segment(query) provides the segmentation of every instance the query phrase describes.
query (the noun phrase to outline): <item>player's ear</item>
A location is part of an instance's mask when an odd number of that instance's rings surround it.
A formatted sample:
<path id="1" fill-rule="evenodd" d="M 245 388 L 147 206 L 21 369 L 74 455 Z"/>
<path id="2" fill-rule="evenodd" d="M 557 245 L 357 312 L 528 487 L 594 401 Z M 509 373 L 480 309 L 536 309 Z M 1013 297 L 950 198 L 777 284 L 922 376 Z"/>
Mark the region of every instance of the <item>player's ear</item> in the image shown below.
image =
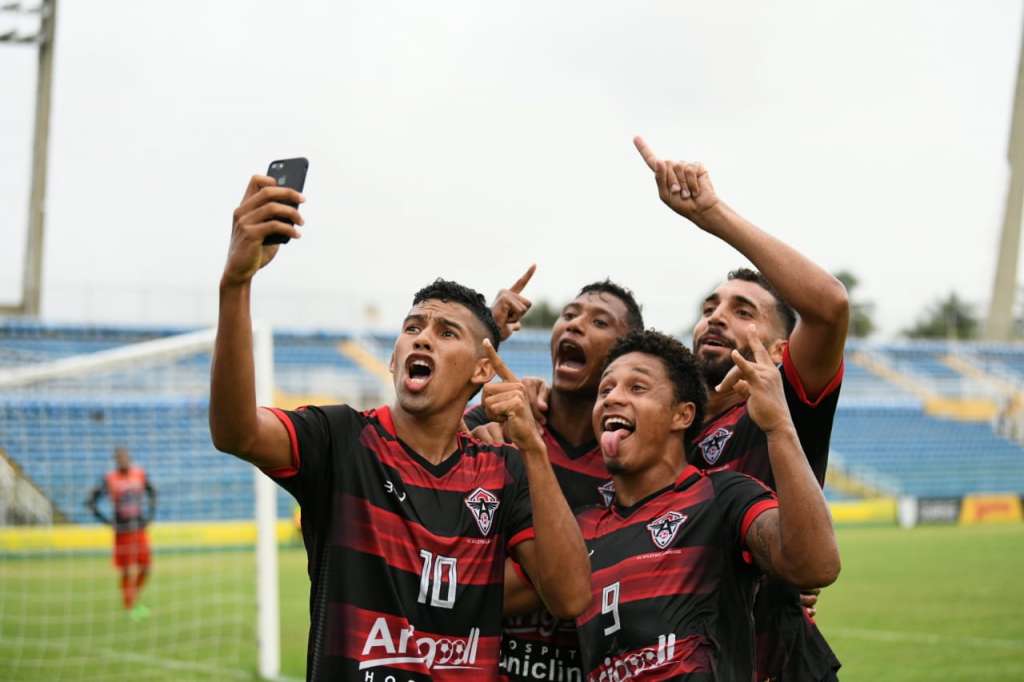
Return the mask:
<path id="1" fill-rule="evenodd" d="M 681 401 L 675 404 L 670 424 L 670 431 L 682 433 L 693 423 L 696 412 L 696 407 L 693 402 Z"/>
<path id="2" fill-rule="evenodd" d="M 396 371 L 396 357 L 394 349 L 389 360 L 388 368 L 390 373 L 394 375 Z"/>
<path id="3" fill-rule="evenodd" d="M 491 362 L 483 350 L 482 344 L 476 360 L 476 365 L 471 380 L 474 386 L 482 386 L 492 380 L 495 375 L 495 370 Z"/>
<path id="4" fill-rule="evenodd" d="M 778 338 L 765 345 L 771 357 L 773 363 L 777 365 L 783 363 L 783 354 L 785 349 L 788 345 L 788 339 L 782 338 Z"/>

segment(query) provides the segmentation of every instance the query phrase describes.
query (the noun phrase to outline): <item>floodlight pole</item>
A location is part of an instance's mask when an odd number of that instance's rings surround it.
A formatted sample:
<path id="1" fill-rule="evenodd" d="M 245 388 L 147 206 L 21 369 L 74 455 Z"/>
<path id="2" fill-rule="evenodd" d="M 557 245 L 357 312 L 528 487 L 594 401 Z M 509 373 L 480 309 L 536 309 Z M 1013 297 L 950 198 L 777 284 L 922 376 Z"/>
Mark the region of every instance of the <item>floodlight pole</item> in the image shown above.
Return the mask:
<path id="1" fill-rule="evenodd" d="M 57 5 L 57 0 L 43 0 L 39 8 L 40 26 L 37 36 L 13 37 L 3 42 L 22 43 L 35 42 L 38 46 L 38 64 L 32 164 L 28 219 L 28 228 L 24 259 L 22 298 L 19 306 L 0 306 L 0 313 L 11 313 L 38 316 L 40 312 L 44 229 L 51 93 Z M 16 6 L 10 9 L 17 11 L 21 9 Z"/>
<path id="2" fill-rule="evenodd" d="M 1010 178 L 1004 213 L 1004 218 L 997 255 L 997 262 L 989 308 L 984 330 L 984 339 L 996 341 L 1010 341 L 1014 331 L 1013 308 L 1016 295 L 1018 262 L 1020 250 L 1021 224 L 1024 211 L 1024 39 L 1022 39 L 1019 55 L 1017 78 L 1008 151 Z"/>

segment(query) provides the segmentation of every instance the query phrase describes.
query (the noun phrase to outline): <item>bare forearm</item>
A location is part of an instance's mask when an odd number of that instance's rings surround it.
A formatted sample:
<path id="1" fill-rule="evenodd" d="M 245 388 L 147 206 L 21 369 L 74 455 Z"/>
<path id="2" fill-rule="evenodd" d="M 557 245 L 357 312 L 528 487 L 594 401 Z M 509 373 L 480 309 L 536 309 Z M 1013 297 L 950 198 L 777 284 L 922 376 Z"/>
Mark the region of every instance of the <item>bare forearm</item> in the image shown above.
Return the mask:
<path id="1" fill-rule="evenodd" d="M 210 423 L 212 439 L 216 448 L 242 456 L 251 448 L 251 442 L 258 430 L 258 418 L 255 394 L 255 374 L 253 356 L 253 341 L 250 308 L 250 283 L 241 285 L 221 286 L 218 328 L 213 357 L 210 405 Z"/>
<path id="2" fill-rule="evenodd" d="M 801 448 L 795 429 L 791 426 L 767 433 L 769 455 L 779 500 L 779 554 L 783 577 L 801 587 L 822 587 L 835 581 L 840 569 L 840 560 L 829 510 L 823 494 Z"/>
<path id="3" fill-rule="evenodd" d="M 535 539 L 535 557 L 530 576 L 551 613 L 563 619 L 574 618 L 588 606 L 590 601 L 590 563 L 580 529 L 558 484 L 547 458 L 546 450 L 542 447 L 535 453 L 524 452 L 533 512 Z"/>
<path id="4" fill-rule="evenodd" d="M 538 594 L 528 582 L 522 578 L 516 569 L 512 560 L 507 560 L 505 567 L 503 615 L 510 617 L 526 614 L 535 611 L 543 606 Z"/>
<path id="5" fill-rule="evenodd" d="M 729 244 L 747 258 L 775 287 L 783 299 L 797 311 L 803 320 L 835 325 L 842 324 L 844 333 L 848 311 L 848 298 L 845 288 L 836 278 L 798 251 L 745 219 L 720 200 L 714 207 L 700 214 L 695 222 L 699 227 Z"/>

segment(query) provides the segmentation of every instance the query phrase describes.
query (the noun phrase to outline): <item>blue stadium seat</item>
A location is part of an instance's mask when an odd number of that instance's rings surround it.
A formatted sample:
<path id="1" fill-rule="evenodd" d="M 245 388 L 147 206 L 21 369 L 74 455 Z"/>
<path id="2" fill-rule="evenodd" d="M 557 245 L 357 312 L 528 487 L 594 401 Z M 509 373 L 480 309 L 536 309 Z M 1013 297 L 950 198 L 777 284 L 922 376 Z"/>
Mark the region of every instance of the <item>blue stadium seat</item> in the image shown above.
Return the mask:
<path id="1" fill-rule="evenodd" d="M 166 373 L 159 369 L 113 372 L 90 377 L 88 382 L 47 383 L 46 391 L 22 389 L 0 393 L 0 445 L 73 522 L 92 521 L 82 502 L 110 465 L 113 447 L 124 444 L 148 471 L 160 494 L 159 520 L 198 520 L 251 518 L 253 514 L 252 467 L 213 449 L 206 422 L 210 354 L 199 354 L 174 363 L 174 385 L 169 388 Z M 941 361 L 949 353 L 958 353 L 994 374 L 1024 383 L 1024 346 L 913 341 L 872 345 L 851 341 L 832 444 L 836 458 L 849 472 L 901 494 L 958 495 L 970 492 L 1024 492 L 1024 448 L 997 435 L 989 424 L 938 419 L 925 413 L 920 399 L 871 373 L 852 359 L 856 351 L 867 350 L 897 370 L 948 396 L 967 389 L 962 376 Z M 188 329 L 53 325 L 21 320 L 4 320 L 0 322 L 0 368 L 52 360 L 181 333 Z M 276 385 L 297 394 L 316 392 L 313 381 L 343 377 L 368 384 L 379 381 L 338 350 L 340 344 L 355 337 L 345 332 L 275 332 Z M 519 376 L 550 377 L 550 333 L 526 329 L 501 345 L 501 355 Z M 397 337 L 392 333 L 359 337 L 385 362 Z M 282 490 L 278 494 L 278 513 L 290 518 L 295 502 Z M 829 500 L 847 499 L 841 492 L 827 488 Z"/>

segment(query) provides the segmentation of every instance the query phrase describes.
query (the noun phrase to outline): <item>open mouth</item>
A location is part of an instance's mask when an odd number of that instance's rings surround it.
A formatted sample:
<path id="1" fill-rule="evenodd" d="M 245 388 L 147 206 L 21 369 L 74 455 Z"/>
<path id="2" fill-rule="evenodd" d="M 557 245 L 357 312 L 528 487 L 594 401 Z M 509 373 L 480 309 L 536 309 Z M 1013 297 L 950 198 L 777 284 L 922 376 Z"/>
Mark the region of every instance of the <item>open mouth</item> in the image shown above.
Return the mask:
<path id="1" fill-rule="evenodd" d="M 409 357 L 406 362 L 406 371 L 407 377 L 405 382 L 406 388 L 414 392 L 422 389 L 429 381 L 433 375 L 434 367 L 433 360 L 426 356 L 418 355 Z"/>
<path id="2" fill-rule="evenodd" d="M 608 457 L 617 457 L 620 445 L 622 441 L 634 433 L 635 429 L 635 423 L 627 418 L 617 415 L 610 415 L 604 417 L 601 422 L 602 432 L 600 440 L 602 451 Z"/>
<path id="3" fill-rule="evenodd" d="M 724 337 L 716 335 L 709 335 L 702 337 L 698 345 L 702 348 L 708 347 L 711 348 L 716 348 L 731 349 L 735 348 L 735 344 Z"/>
<path id="4" fill-rule="evenodd" d="M 576 343 L 570 340 L 563 340 L 558 344 L 556 358 L 556 369 L 566 369 L 572 371 L 579 371 L 585 368 L 587 360 L 584 350 Z"/>
<path id="5" fill-rule="evenodd" d="M 621 437 L 625 437 L 635 431 L 635 424 L 631 421 L 621 416 L 613 415 L 604 417 L 602 424 L 602 430 L 605 432 L 616 432 L 621 430 L 627 432 Z"/>

